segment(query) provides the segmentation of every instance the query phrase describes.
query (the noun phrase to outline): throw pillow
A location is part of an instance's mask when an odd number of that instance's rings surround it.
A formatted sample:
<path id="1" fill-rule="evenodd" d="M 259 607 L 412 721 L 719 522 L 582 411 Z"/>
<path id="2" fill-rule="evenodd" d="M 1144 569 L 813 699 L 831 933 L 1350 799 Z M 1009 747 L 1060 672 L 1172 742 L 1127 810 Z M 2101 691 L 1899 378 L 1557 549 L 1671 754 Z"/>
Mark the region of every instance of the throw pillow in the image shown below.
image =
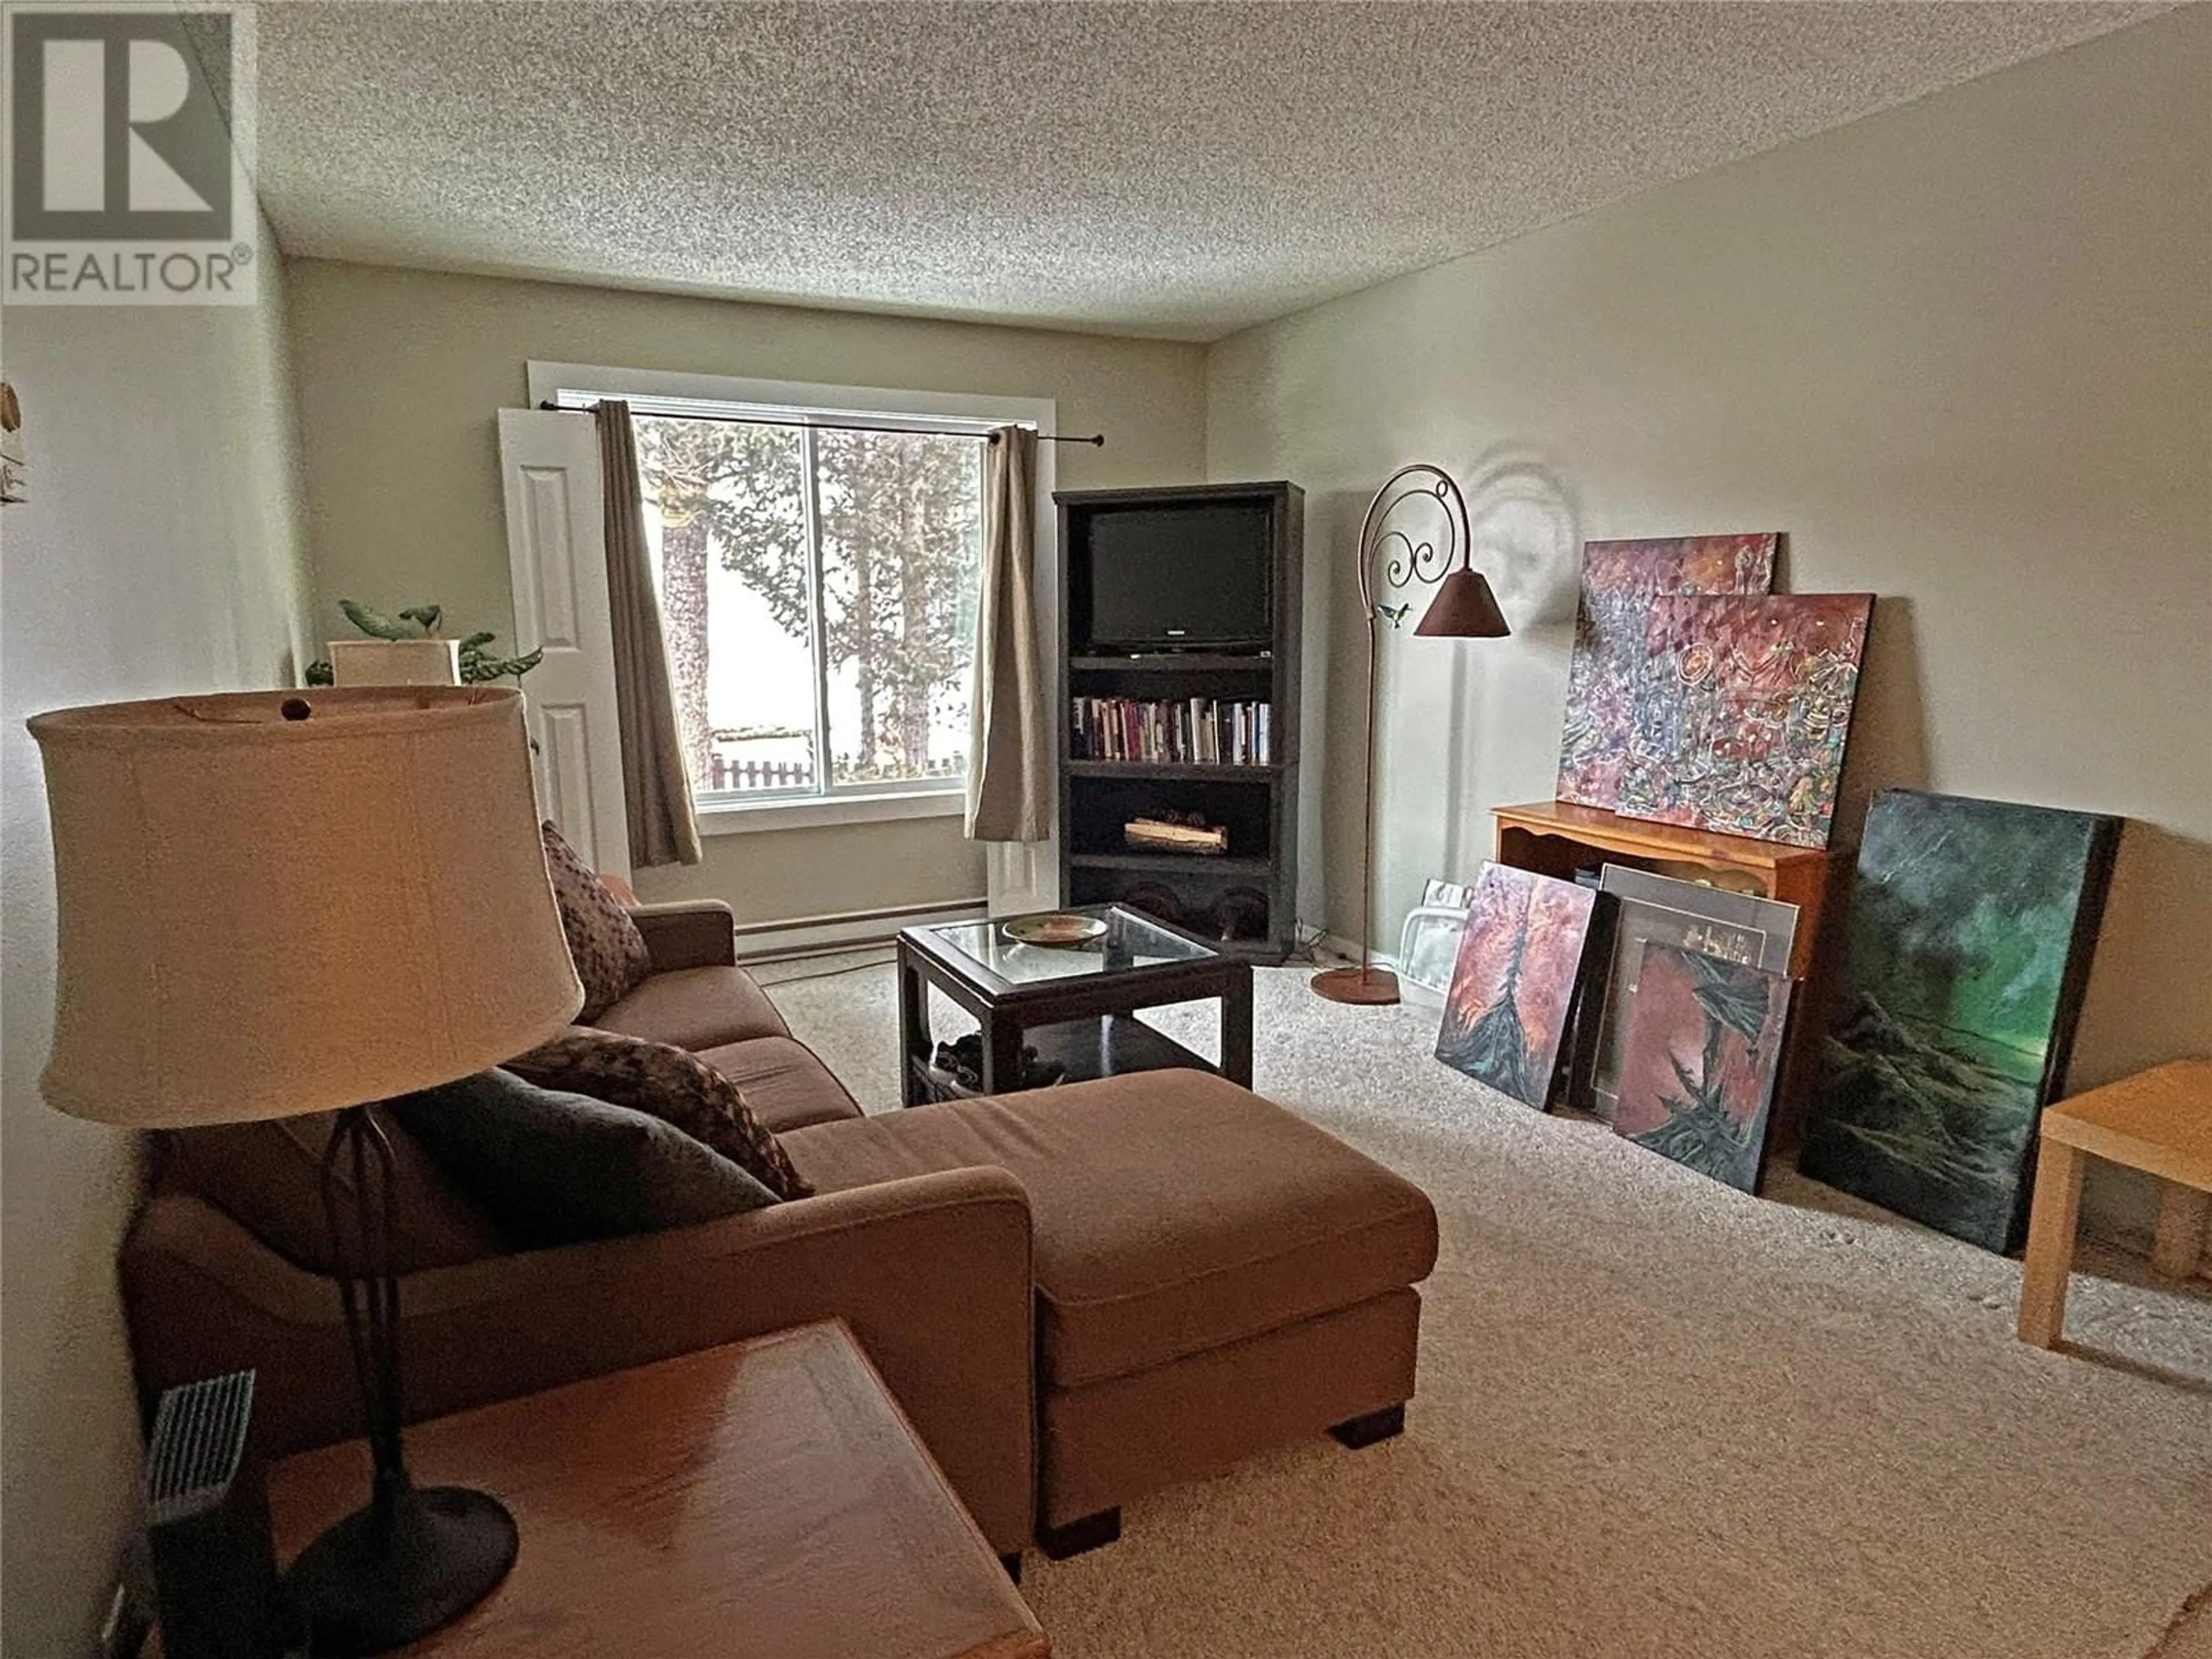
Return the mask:
<path id="1" fill-rule="evenodd" d="M 540 826 L 549 873 L 576 973 L 586 994 L 579 1018 L 589 1022 L 640 985 L 652 972 L 651 957 L 644 938 L 629 912 L 550 822 Z"/>
<path id="2" fill-rule="evenodd" d="M 169 1131 L 160 1138 L 162 1182 L 209 1201 L 297 1267 L 326 1275 L 333 1270 L 332 1247 L 322 1195 L 322 1161 L 337 1114 L 325 1113 L 296 1118 Z M 393 1152 L 393 1246 L 395 1271 L 403 1273 L 471 1261 L 510 1252 L 513 1242 L 381 1106 L 372 1109 Z M 338 1174 L 350 1213 L 350 1170 L 342 1166 Z"/>
<path id="3" fill-rule="evenodd" d="M 653 1116 L 586 1097 L 542 1089 L 506 1071 L 492 1070 L 392 1101 L 392 1112 L 488 1210 L 526 1244 L 549 1246 L 660 1231 L 766 1206 L 776 1200 L 758 1181 L 702 1143 Z"/>
<path id="4" fill-rule="evenodd" d="M 814 1190 L 799 1173 L 773 1133 L 761 1124 L 735 1085 L 694 1054 L 678 1048 L 611 1032 L 574 1026 L 542 1046 L 507 1063 L 507 1069 L 541 1086 L 582 1094 L 655 1116 L 685 1132 L 747 1170 L 781 1199 L 810 1197 Z"/>

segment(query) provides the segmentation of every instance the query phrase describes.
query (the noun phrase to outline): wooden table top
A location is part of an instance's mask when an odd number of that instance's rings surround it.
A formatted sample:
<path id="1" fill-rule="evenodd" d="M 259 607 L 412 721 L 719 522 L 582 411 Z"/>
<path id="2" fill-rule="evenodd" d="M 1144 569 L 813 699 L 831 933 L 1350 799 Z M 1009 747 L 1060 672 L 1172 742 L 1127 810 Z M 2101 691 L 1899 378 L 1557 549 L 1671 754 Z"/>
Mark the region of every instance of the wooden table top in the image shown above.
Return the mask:
<path id="1" fill-rule="evenodd" d="M 1611 811 L 1559 800 L 1494 806 L 1492 813 L 1500 823 L 1544 835 L 1554 835 L 1632 854 L 1759 870 L 1802 864 L 1820 865 L 1845 856 L 1842 849 L 1807 848 L 1648 820 L 1627 818 Z"/>
<path id="2" fill-rule="evenodd" d="M 2194 1058 L 2169 1062 L 2053 1104 L 2042 1114 L 2041 1133 L 2049 1139 L 2199 1189 L 2212 1190 L 2212 1058 Z"/>
<path id="3" fill-rule="evenodd" d="M 447 1417 L 408 1431 L 409 1468 L 418 1484 L 475 1486 L 502 1499 L 518 1521 L 521 1552 L 509 1579 L 470 1614 L 404 1653 L 446 1659 L 1048 1659 L 1049 1644 L 999 1561 L 926 1452 L 849 1332 L 832 1322 L 803 1328 Z M 270 1494 L 280 1560 L 366 1499 L 368 1463 L 362 1442 L 294 1456 L 271 1470 Z"/>

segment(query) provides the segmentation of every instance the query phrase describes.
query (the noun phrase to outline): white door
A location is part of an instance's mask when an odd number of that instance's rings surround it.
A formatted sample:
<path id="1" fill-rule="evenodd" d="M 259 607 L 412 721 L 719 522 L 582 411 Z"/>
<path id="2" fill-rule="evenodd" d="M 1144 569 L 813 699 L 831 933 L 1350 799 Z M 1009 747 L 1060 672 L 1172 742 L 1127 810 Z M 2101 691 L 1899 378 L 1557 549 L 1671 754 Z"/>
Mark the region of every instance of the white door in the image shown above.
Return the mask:
<path id="1" fill-rule="evenodd" d="M 595 422 L 587 414 L 505 409 L 499 413 L 500 447 L 518 651 L 544 650 L 544 661 L 526 680 L 526 709 L 540 809 L 594 870 L 629 878 L 629 866 L 604 541 L 602 478 Z"/>

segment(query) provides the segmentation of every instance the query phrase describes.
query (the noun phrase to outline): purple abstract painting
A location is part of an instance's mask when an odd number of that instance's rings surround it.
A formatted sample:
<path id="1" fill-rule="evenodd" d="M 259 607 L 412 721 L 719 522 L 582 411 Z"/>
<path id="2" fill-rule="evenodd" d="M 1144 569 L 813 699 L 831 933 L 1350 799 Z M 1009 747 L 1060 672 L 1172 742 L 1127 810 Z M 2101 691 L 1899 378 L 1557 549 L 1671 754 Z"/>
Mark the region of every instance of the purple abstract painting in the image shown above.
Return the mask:
<path id="1" fill-rule="evenodd" d="M 1617 810 L 1627 816 L 1814 848 L 1828 845 L 1874 596 L 1860 593 L 1737 598 L 1662 597 L 1652 602 L 1628 761 L 1621 775 Z"/>
<path id="2" fill-rule="evenodd" d="M 1765 594 L 1771 592 L 1778 532 L 1658 539 L 1589 541 L 1585 545 L 1556 792 L 1559 799 L 1613 810 L 1627 755 L 1652 600 L 1666 594 Z"/>

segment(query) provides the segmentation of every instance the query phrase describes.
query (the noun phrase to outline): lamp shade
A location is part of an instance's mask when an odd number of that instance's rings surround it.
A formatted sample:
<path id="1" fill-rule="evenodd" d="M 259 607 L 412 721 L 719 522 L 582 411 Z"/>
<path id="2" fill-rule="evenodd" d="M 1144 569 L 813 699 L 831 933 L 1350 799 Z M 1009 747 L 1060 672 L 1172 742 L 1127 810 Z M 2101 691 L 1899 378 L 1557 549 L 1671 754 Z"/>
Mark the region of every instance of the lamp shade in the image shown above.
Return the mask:
<path id="1" fill-rule="evenodd" d="M 1473 568 L 1463 567 L 1444 576 L 1434 598 L 1414 630 L 1416 635 L 1433 637 L 1491 638 L 1509 636 L 1510 631 L 1486 579 Z"/>
<path id="2" fill-rule="evenodd" d="M 519 691 L 426 686 L 197 696 L 55 711 L 28 722 L 43 753 L 54 845 L 58 936 L 56 1029 L 42 1087 L 51 1104 L 79 1117 L 152 1128 L 265 1119 L 356 1105 L 455 1079 L 522 1053 L 561 1029 L 582 1000 L 544 866 Z"/>

